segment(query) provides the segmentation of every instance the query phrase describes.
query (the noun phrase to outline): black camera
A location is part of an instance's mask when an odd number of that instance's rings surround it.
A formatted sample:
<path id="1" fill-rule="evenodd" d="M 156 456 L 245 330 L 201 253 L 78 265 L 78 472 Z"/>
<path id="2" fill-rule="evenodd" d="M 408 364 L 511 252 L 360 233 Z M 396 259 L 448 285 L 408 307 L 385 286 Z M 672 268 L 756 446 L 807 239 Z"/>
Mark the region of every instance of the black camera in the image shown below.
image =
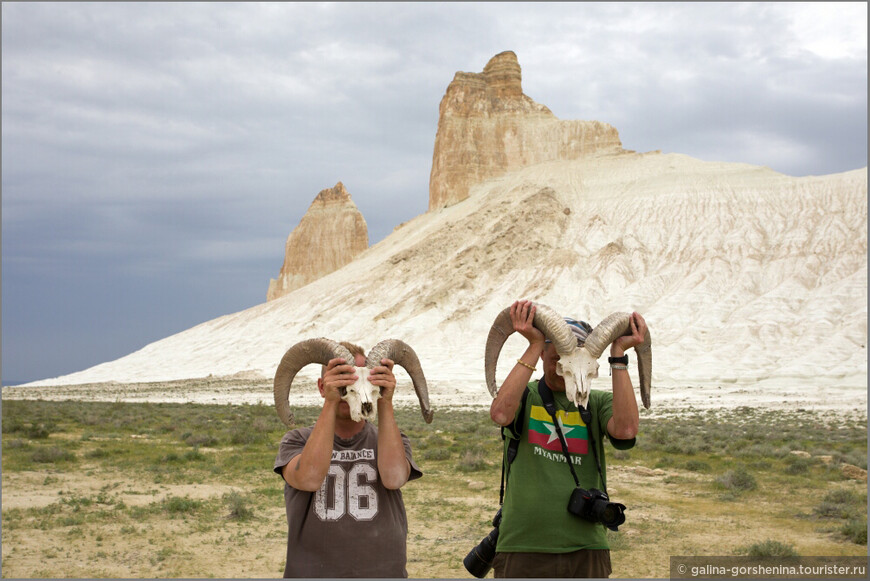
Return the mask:
<path id="1" fill-rule="evenodd" d="M 622 504 L 610 502 L 608 495 L 597 489 L 586 490 L 581 488 L 575 488 L 571 495 L 568 506 L 569 512 L 590 522 L 602 524 L 613 531 L 617 531 L 619 526 L 625 522 L 624 511 L 626 507 Z"/>
<path id="2" fill-rule="evenodd" d="M 471 550 L 463 560 L 463 565 L 469 573 L 478 578 L 482 578 L 486 576 L 491 569 L 496 552 L 496 547 L 499 534 L 499 529 L 502 513 L 500 508 L 492 522 L 494 528 L 478 545 Z"/>

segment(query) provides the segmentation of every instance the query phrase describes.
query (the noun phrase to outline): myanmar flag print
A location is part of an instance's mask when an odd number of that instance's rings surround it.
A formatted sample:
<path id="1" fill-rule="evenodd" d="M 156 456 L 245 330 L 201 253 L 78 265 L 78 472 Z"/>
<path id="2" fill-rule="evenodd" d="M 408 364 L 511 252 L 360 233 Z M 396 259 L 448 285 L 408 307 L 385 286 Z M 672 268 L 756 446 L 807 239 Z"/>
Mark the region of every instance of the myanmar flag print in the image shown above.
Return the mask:
<path id="1" fill-rule="evenodd" d="M 530 413 L 528 436 L 529 442 L 551 451 L 562 452 L 562 448 L 551 417 L 544 407 L 532 405 Z M 556 416 L 566 440 L 569 453 L 576 454 L 586 454 L 588 450 L 588 434 L 586 425 L 582 420 L 578 411 L 566 412 L 562 410 L 557 410 Z"/>

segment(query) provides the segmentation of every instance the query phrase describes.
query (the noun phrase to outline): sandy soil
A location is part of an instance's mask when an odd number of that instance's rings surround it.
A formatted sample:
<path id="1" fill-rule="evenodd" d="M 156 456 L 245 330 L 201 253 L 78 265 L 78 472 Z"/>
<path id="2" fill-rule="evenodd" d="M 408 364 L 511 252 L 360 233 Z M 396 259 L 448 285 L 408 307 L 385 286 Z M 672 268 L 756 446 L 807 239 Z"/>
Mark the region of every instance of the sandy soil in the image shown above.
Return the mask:
<path id="1" fill-rule="evenodd" d="M 52 577 L 61 571 L 65 577 L 153 578 L 170 577 L 279 578 L 284 564 L 285 530 L 283 507 L 277 502 L 274 507 L 258 510 L 260 519 L 250 522 L 230 522 L 209 528 L 198 526 L 196 519 L 178 518 L 133 524 L 109 524 L 18 529 L 6 526 L 3 532 L 3 577 Z M 840 540 L 809 519 L 794 517 L 812 510 L 813 499 L 803 494 L 787 507 L 753 503 L 725 503 L 684 490 L 681 480 L 709 481 L 712 477 L 682 470 L 622 466 L 613 468 L 612 494 L 630 507 L 627 523 L 620 529 L 623 548 L 613 551 L 615 578 L 667 578 L 670 555 L 729 555 L 738 548 L 772 539 L 794 546 L 800 554 L 863 555 L 867 548 Z M 499 483 L 460 478 L 446 496 L 422 487 L 422 480 L 406 492 L 409 516 L 408 570 L 411 578 L 469 578 L 460 560 L 489 530 L 477 524 L 492 515 Z M 143 488 L 124 474 L 93 476 L 84 471 L 71 475 L 48 471 L 55 480 L 46 486 L 46 472 L 27 472 L 3 476 L 3 509 L 49 506 L 64 495 L 83 497 L 105 491 L 109 499 L 133 506 L 148 504 L 170 495 L 200 499 L 215 498 L 234 489 L 230 486 L 149 484 Z M 447 510 L 460 510 L 464 517 L 456 520 L 428 519 L 434 506 Z M 866 482 L 850 480 L 834 485 L 859 494 L 866 489 Z M 764 512 L 764 519 L 753 518 L 752 510 Z"/>

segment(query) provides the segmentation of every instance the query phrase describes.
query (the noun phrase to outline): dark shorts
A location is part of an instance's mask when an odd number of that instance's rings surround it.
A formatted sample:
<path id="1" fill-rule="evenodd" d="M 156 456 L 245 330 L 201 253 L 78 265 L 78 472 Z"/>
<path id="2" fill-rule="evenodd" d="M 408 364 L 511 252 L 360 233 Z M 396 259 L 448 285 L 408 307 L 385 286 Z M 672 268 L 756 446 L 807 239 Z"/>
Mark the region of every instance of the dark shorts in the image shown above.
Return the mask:
<path id="1" fill-rule="evenodd" d="M 494 578 L 608 578 L 612 571 L 609 549 L 589 549 L 565 553 L 497 553 L 493 562 Z"/>

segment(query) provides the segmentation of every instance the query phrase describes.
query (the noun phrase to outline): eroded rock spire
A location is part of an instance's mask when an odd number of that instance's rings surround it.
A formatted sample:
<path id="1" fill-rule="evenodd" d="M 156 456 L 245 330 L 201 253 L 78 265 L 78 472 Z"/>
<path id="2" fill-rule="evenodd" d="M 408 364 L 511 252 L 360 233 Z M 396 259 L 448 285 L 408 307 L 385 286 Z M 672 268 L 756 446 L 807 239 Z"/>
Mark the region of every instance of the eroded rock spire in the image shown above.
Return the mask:
<path id="1" fill-rule="evenodd" d="M 271 279 L 267 293 L 267 301 L 276 299 L 338 269 L 352 261 L 356 256 L 368 248 L 367 224 L 342 183 L 338 182 L 334 187 L 325 189 L 318 193 L 298 225 L 288 236 L 285 246 L 285 259 L 277 279 Z"/>
<path id="2" fill-rule="evenodd" d="M 561 121 L 545 106 L 537 103 L 522 92 L 521 69 L 515 53 L 507 50 L 491 58 L 481 73 L 457 72 L 440 103 L 438 125 L 434 148 L 429 190 L 429 211 L 462 201 L 469 196 L 469 188 L 486 180 L 526 166 L 549 161 L 575 159 L 588 154 L 611 151 L 617 153 L 623 151 L 617 130 L 610 125 L 596 121 Z"/>

